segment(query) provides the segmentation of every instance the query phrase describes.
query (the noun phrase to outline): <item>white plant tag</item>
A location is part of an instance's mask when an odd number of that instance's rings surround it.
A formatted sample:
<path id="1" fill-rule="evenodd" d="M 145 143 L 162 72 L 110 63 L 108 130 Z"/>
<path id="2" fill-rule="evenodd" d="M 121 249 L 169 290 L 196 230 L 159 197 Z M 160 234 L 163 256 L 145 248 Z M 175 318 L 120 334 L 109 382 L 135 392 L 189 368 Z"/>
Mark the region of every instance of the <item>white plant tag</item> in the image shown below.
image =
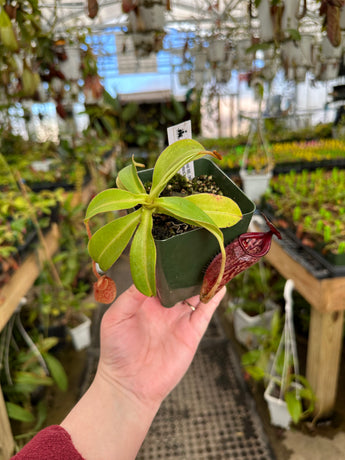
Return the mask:
<path id="1" fill-rule="evenodd" d="M 191 120 L 189 120 L 173 126 L 167 129 L 169 145 L 179 140 L 186 139 L 191 139 L 192 135 Z M 179 172 L 182 176 L 183 175 L 189 179 L 193 179 L 195 177 L 194 164 L 193 162 L 189 162 L 180 169 Z"/>

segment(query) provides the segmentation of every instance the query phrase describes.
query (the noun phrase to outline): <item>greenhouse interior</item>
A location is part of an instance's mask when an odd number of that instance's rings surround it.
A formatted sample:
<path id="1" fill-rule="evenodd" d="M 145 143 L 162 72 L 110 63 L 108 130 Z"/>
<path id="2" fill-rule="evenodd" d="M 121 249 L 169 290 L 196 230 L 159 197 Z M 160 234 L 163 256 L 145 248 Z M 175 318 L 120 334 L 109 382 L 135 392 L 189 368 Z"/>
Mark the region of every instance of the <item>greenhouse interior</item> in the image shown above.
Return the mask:
<path id="1" fill-rule="evenodd" d="M 337 460 L 345 458 L 345 358 L 344 354 L 345 266 L 345 0 L 1 0 L 0 13 L 0 460 L 18 459 L 53 460 L 166 460 Z"/>

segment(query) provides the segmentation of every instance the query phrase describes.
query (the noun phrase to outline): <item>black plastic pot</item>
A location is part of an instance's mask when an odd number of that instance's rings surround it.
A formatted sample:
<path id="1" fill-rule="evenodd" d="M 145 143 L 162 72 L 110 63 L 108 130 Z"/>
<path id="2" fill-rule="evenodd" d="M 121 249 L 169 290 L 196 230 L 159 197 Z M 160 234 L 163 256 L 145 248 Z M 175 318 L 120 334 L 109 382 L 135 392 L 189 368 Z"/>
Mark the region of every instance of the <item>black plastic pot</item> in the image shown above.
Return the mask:
<path id="1" fill-rule="evenodd" d="M 209 263 L 220 251 L 216 238 L 209 232 L 201 227 L 191 231 L 174 236 L 165 240 L 156 240 L 157 256 L 156 278 L 157 294 L 162 304 L 168 308 L 180 301 L 199 294 L 205 270 Z M 223 230 L 225 245 L 229 244 L 235 238 L 246 231 L 255 210 L 255 205 L 243 192 L 222 170 L 211 161 L 205 158 L 194 161 L 195 175 L 212 175 L 216 183 L 225 196 L 232 198 L 239 206 L 243 215 L 242 220 L 232 227 Z M 143 183 L 151 180 L 153 169 L 138 172 Z"/>

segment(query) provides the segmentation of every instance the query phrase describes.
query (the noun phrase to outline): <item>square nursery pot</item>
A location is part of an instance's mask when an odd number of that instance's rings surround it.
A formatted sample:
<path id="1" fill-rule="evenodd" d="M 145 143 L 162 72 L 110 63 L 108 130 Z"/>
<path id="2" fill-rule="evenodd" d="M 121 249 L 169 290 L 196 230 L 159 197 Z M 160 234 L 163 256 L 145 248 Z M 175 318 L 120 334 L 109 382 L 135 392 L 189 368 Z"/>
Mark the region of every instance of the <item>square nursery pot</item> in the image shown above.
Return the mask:
<path id="1" fill-rule="evenodd" d="M 269 383 L 264 393 L 264 398 L 267 403 L 270 416 L 270 420 L 272 425 L 286 429 L 289 429 L 292 421 L 292 418 L 289 412 L 287 404 L 284 400 L 279 398 L 279 391 L 273 379 Z M 293 382 L 292 387 L 297 391 L 302 388 L 299 382 Z M 275 391 L 278 391 L 278 395 L 274 395 Z"/>
<path id="2" fill-rule="evenodd" d="M 265 311 L 254 316 L 247 314 L 245 310 L 241 306 L 235 307 L 233 315 L 233 320 L 234 332 L 235 336 L 239 343 L 240 343 L 249 349 L 257 348 L 258 342 L 257 337 L 247 328 L 256 327 L 260 327 L 269 328 L 274 314 L 280 306 L 269 300 L 265 302 Z M 242 302 L 238 305 L 245 305 L 245 300 L 242 304 Z"/>
<path id="3" fill-rule="evenodd" d="M 289 429 L 292 419 L 287 407 L 287 403 L 282 399 L 272 394 L 275 385 L 273 380 L 271 380 L 264 394 L 264 398 L 267 403 L 270 416 L 270 420 L 272 425 L 286 429 Z"/>
<path id="4" fill-rule="evenodd" d="M 198 228 L 188 232 L 171 237 L 165 240 L 155 240 L 157 255 L 156 275 L 157 295 L 163 305 L 167 307 L 171 307 L 180 301 L 200 293 L 202 283 L 205 270 L 214 257 L 220 252 L 218 242 L 212 234 L 203 228 Z M 225 196 L 232 198 L 239 206 L 243 215 L 242 220 L 232 227 L 223 229 L 225 246 L 242 233 L 246 232 L 252 216 L 255 210 L 255 205 L 231 179 L 216 165 L 210 160 L 203 158 L 194 162 L 195 176 L 205 175 L 212 175 L 216 183 Z M 153 169 L 138 172 L 142 182 L 151 181 Z"/>
<path id="5" fill-rule="evenodd" d="M 81 321 L 81 323 L 74 327 L 68 329 L 69 334 L 71 337 L 75 350 L 79 351 L 87 347 L 91 344 L 91 320 L 86 315 L 82 314 L 78 317 Z"/>
<path id="6" fill-rule="evenodd" d="M 253 201 L 258 202 L 262 196 L 266 191 L 268 187 L 273 174 L 271 171 L 267 173 L 250 173 L 245 170 L 241 169 L 240 172 L 240 177 L 243 185 L 243 189 L 247 196 Z"/>

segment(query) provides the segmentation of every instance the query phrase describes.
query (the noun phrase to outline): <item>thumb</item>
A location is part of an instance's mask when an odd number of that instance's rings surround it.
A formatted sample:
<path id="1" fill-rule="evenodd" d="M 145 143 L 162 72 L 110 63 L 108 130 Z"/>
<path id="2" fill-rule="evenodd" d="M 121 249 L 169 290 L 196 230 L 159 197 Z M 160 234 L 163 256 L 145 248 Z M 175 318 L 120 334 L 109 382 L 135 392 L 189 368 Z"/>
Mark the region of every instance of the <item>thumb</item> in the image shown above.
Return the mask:
<path id="1" fill-rule="evenodd" d="M 191 322 L 200 335 L 200 339 L 203 334 L 204 334 L 215 311 L 219 305 L 224 296 L 226 292 L 226 288 L 225 286 L 206 304 L 200 301 L 195 310 L 191 315 Z"/>

